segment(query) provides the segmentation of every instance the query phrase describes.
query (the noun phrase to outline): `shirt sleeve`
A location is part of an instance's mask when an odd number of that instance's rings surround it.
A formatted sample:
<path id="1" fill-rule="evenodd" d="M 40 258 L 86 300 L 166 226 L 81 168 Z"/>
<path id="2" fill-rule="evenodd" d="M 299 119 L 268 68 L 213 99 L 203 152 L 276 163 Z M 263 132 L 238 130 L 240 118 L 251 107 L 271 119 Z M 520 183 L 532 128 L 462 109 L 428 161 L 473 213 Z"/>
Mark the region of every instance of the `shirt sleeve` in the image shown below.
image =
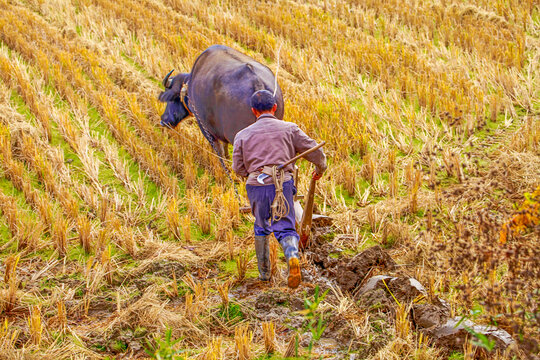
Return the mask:
<path id="1" fill-rule="evenodd" d="M 246 177 L 249 175 L 244 163 L 243 159 L 243 155 L 242 140 L 237 137 L 239 136 L 235 136 L 235 138 L 233 146 L 233 169 L 239 176 Z"/>
<path id="2" fill-rule="evenodd" d="M 317 146 L 317 142 L 311 138 L 301 130 L 298 126 L 294 126 L 293 131 L 293 140 L 296 152 L 301 153 L 310 149 Z M 303 157 L 315 165 L 317 173 L 322 174 L 326 170 L 327 166 L 326 161 L 326 157 L 321 147 L 315 151 Z"/>

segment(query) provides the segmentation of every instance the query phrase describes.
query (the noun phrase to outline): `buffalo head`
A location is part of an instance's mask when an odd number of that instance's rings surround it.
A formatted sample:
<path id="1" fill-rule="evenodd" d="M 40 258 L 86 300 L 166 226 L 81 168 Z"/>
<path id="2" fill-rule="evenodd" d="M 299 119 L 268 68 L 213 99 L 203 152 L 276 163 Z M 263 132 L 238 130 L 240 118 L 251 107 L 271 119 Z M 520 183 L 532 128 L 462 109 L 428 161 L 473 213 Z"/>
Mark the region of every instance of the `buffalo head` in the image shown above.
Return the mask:
<path id="1" fill-rule="evenodd" d="M 180 121 L 189 115 L 189 113 L 181 99 L 181 91 L 184 84 L 187 80 L 190 74 L 180 74 L 170 78 L 171 73 L 175 70 L 173 70 L 167 74 L 163 80 L 163 84 L 166 90 L 160 94 L 158 98 L 160 101 L 168 103 L 161 117 L 161 126 L 176 127 Z"/>

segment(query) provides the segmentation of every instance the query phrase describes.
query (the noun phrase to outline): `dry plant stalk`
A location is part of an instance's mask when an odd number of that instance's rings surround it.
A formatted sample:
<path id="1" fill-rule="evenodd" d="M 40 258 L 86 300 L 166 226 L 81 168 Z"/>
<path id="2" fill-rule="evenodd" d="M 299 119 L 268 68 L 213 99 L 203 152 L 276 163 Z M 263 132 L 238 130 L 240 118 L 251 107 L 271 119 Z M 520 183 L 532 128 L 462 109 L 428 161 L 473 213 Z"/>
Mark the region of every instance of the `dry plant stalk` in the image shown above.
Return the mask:
<path id="1" fill-rule="evenodd" d="M 463 350 L 464 360 L 473 360 L 477 358 L 476 353 L 478 348 L 470 341 L 468 341 L 470 337 L 467 337 L 467 341 L 463 344 Z"/>
<path id="2" fill-rule="evenodd" d="M 43 231 L 43 227 L 39 222 L 33 221 L 31 219 L 18 209 L 16 199 L 10 196 L 7 196 L 0 192 L 0 209 L 6 221 L 8 227 L 13 237 L 13 240 L 17 240 L 17 251 L 25 248 L 31 251 L 37 247 L 41 235 Z"/>
<path id="3" fill-rule="evenodd" d="M 199 282 L 195 281 L 195 280 L 191 274 L 187 273 L 183 278 L 184 283 L 191 289 L 194 295 L 196 300 L 201 300 L 205 299 L 208 295 L 208 283 L 207 281 Z"/>
<path id="4" fill-rule="evenodd" d="M 388 152 L 388 172 L 390 173 L 394 173 L 396 169 L 396 158 L 397 150 L 394 148 Z"/>
<path id="5" fill-rule="evenodd" d="M 202 198 L 206 198 L 208 194 L 210 185 L 210 177 L 205 173 L 199 178 L 198 183 L 197 190 L 202 196 Z"/>
<path id="6" fill-rule="evenodd" d="M 30 310 L 30 315 L 27 320 L 29 332 L 32 344 L 39 346 L 41 344 L 42 338 L 43 329 L 41 313 L 41 309 L 39 305 L 33 305 Z"/>
<path id="7" fill-rule="evenodd" d="M 67 242 L 68 224 L 66 220 L 61 215 L 57 215 L 53 226 L 53 230 L 52 234 L 53 242 L 55 248 L 58 252 L 61 257 L 65 256 L 67 253 Z"/>
<path id="8" fill-rule="evenodd" d="M 348 192 L 349 196 L 354 196 L 356 191 L 357 178 L 357 174 L 356 170 L 354 166 L 350 164 L 350 162 L 346 160 L 340 164 L 339 168 L 340 172 L 340 179 L 343 184 L 346 191 Z"/>
<path id="9" fill-rule="evenodd" d="M 171 289 L 170 291 L 166 290 L 168 295 L 168 296 L 173 297 L 175 298 L 179 296 L 178 286 L 178 282 L 177 280 L 175 271 L 173 269 L 172 274 L 173 280 L 171 283 Z"/>
<path id="10" fill-rule="evenodd" d="M 373 206 L 369 206 L 368 209 L 367 213 L 368 223 L 370 227 L 372 233 L 375 233 L 377 230 L 377 215 L 376 211 Z"/>
<path id="11" fill-rule="evenodd" d="M 197 168 L 194 163 L 193 160 L 193 155 L 189 152 L 188 152 L 184 159 L 183 168 L 183 178 L 187 188 L 189 189 L 194 187 L 196 183 L 197 177 Z"/>
<path id="12" fill-rule="evenodd" d="M 409 335 L 410 331 L 410 322 L 408 318 L 408 314 L 410 313 L 410 307 L 404 304 L 399 304 L 396 309 L 396 319 L 395 326 L 396 336 L 403 339 L 407 339 Z"/>
<path id="13" fill-rule="evenodd" d="M 287 358 L 295 356 L 298 350 L 298 355 L 300 355 L 300 343 L 302 340 L 300 333 L 294 332 L 288 342 L 286 350 L 283 356 Z"/>
<path id="14" fill-rule="evenodd" d="M 201 355 L 201 359 L 204 360 L 222 360 L 223 358 L 222 351 L 221 346 L 222 348 L 222 339 L 221 337 L 213 338 L 207 342 L 207 347 L 203 354 Z"/>
<path id="15" fill-rule="evenodd" d="M 234 259 L 235 245 L 234 240 L 235 238 L 232 229 L 231 229 L 227 231 L 226 239 L 227 237 L 228 252 L 229 260 L 233 260 Z"/>
<path id="16" fill-rule="evenodd" d="M 417 212 L 418 208 L 417 200 L 418 198 L 418 193 L 420 186 L 421 188 L 422 176 L 422 171 L 420 170 L 415 170 L 414 172 L 413 185 L 411 190 L 410 188 L 410 202 L 409 206 L 410 212 L 411 214 L 415 214 Z"/>
<path id="17" fill-rule="evenodd" d="M 370 183 L 373 184 L 373 183 L 375 179 L 375 171 L 376 173 L 375 163 L 370 153 L 367 153 L 363 158 L 362 174 L 365 179 Z"/>
<path id="18" fill-rule="evenodd" d="M 407 187 L 411 187 L 413 183 L 414 179 L 414 165 L 412 161 L 405 167 L 405 170 L 404 175 L 405 179 L 406 183 L 405 183 Z"/>
<path id="19" fill-rule="evenodd" d="M 226 228 L 226 224 L 227 220 L 222 218 L 218 219 L 216 219 L 216 228 L 214 232 L 215 240 L 218 242 L 226 242 L 228 229 Z"/>
<path id="20" fill-rule="evenodd" d="M 65 305 L 64 301 L 60 300 L 57 303 L 57 319 L 60 332 L 63 334 L 66 332 L 67 328 L 67 318 Z"/>
<path id="21" fill-rule="evenodd" d="M 109 199 L 105 196 L 104 196 L 100 198 L 99 206 L 98 217 L 102 223 L 105 223 L 107 220 L 109 209 L 110 204 Z"/>
<path id="22" fill-rule="evenodd" d="M 47 230 L 52 231 L 53 227 L 53 208 L 49 197 L 46 196 L 42 197 L 38 197 L 36 204 L 37 211 L 40 215 Z"/>
<path id="23" fill-rule="evenodd" d="M 18 250 L 22 248 L 29 250 L 27 251 L 32 251 L 38 247 L 40 237 L 43 232 L 43 226 L 39 223 L 21 222 L 20 229 L 17 235 L 18 245 Z"/>
<path id="24" fill-rule="evenodd" d="M 79 235 L 79 242 L 85 253 L 88 254 L 92 251 L 91 240 L 91 224 L 89 220 L 86 216 L 80 215 L 77 222 L 77 227 Z"/>
<path id="25" fill-rule="evenodd" d="M 102 252 L 106 247 L 109 243 L 110 237 L 109 237 L 110 232 L 108 227 L 104 228 L 99 231 L 96 243 L 96 250 L 95 248 L 96 253 Z"/>
<path id="26" fill-rule="evenodd" d="M 16 271 L 17 265 L 19 261 L 20 255 L 10 255 L 6 260 L 5 267 L 4 281 L 8 286 L 6 290 L 0 291 L 0 312 L 4 311 L 9 313 L 14 309 L 17 303 L 17 293 L 19 282 L 17 278 Z"/>
<path id="27" fill-rule="evenodd" d="M 265 352 L 266 354 L 270 354 L 274 353 L 276 349 L 275 338 L 275 328 L 274 324 L 271 320 L 270 322 L 263 322 L 262 325 L 263 335 L 265 348 Z"/>
<path id="28" fill-rule="evenodd" d="M 17 208 L 15 199 L 4 195 L 5 194 L 0 193 L 0 209 L 4 218 L 5 218 L 9 229 L 14 237 L 17 233 L 20 225 L 19 216 L 20 218 L 19 212 Z"/>
<path id="29" fill-rule="evenodd" d="M 250 345 L 253 338 L 253 334 L 252 331 L 249 331 L 249 323 L 238 325 L 235 329 L 235 337 L 234 335 L 236 359 L 239 360 L 248 360 L 252 358 L 250 349 Z"/>
<path id="30" fill-rule="evenodd" d="M 228 309 L 229 301 L 229 297 L 230 281 L 226 281 L 218 285 L 218 292 L 222 302 L 223 309 Z"/>
<path id="31" fill-rule="evenodd" d="M 186 293 L 185 298 L 185 304 L 184 313 L 187 319 L 191 321 L 195 318 L 198 312 L 197 309 L 197 305 L 195 301 L 194 302 L 194 297 L 193 293 Z"/>
<path id="32" fill-rule="evenodd" d="M 270 252 L 271 274 L 271 279 L 277 279 L 278 273 L 278 248 L 279 246 L 277 240 L 272 236 L 270 240 Z"/>
<path id="33" fill-rule="evenodd" d="M 113 269 L 111 256 L 112 254 L 112 249 L 111 244 L 109 244 L 106 249 L 105 248 L 101 254 L 101 264 L 104 271 L 104 275 L 106 279 L 109 284 L 112 284 L 113 280 Z"/>
<path id="34" fill-rule="evenodd" d="M 200 227 L 203 234 L 210 234 L 211 230 L 211 211 L 209 207 L 205 202 L 201 200 L 201 201 L 197 203 L 197 210 L 198 222 Z"/>
<path id="35" fill-rule="evenodd" d="M 182 226 L 182 231 L 184 238 L 184 240 L 186 243 L 190 243 L 191 241 L 191 217 L 188 215 L 184 215 L 186 216 L 182 217 L 182 223 L 181 228 Z"/>
<path id="36" fill-rule="evenodd" d="M 240 217 L 240 205 L 235 195 L 234 191 L 231 189 L 221 195 L 221 202 L 222 206 L 220 210 L 221 210 L 221 219 L 227 219 L 227 225 L 232 226 L 232 228 L 236 228 L 241 224 Z"/>
<path id="37" fill-rule="evenodd" d="M 451 150 L 445 149 L 443 152 L 443 159 L 446 169 L 448 176 L 455 176 L 458 181 L 461 182 L 464 180 L 464 176 L 459 155 Z"/>
<path id="38" fill-rule="evenodd" d="M 245 279 L 247 271 L 250 258 L 249 257 L 249 252 L 245 251 L 239 254 L 236 259 L 237 271 L 237 281 L 242 283 Z"/>
<path id="39" fill-rule="evenodd" d="M 427 225 L 426 229 L 429 231 L 431 231 L 433 227 L 433 217 L 432 210 L 430 207 L 427 211 Z"/>
<path id="40" fill-rule="evenodd" d="M 138 249 L 134 231 L 133 228 L 126 226 L 122 226 L 119 233 L 120 233 L 121 238 L 120 239 L 120 243 L 123 248 L 133 257 L 135 257 L 137 253 Z"/>
<path id="41" fill-rule="evenodd" d="M 436 186 L 437 182 L 436 165 L 434 161 L 432 160 L 430 160 L 429 173 L 429 187 L 433 189 Z"/>
<path id="42" fill-rule="evenodd" d="M 177 240 L 181 240 L 181 233 L 180 218 L 177 199 L 171 198 L 169 201 L 166 213 L 167 223 L 168 228 L 172 236 Z"/>
<path id="43" fill-rule="evenodd" d="M 3 323 L 0 327 L 0 349 L 14 349 L 19 336 L 20 331 L 11 326 L 8 321 L 7 316 Z"/>
<path id="44" fill-rule="evenodd" d="M 6 284 L 10 282 L 12 278 L 16 278 L 16 270 L 18 263 L 20 259 L 20 255 L 18 254 L 13 254 L 9 256 L 8 256 L 5 261 L 5 266 L 4 281 Z"/>
<path id="45" fill-rule="evenodd" d="M 389 193 L 392 198 L 396 198 L 398 194 L 399 185 L 398 184 L 398 175 L 397 170 L 396 170 L 391 173 L 390 172 L 390 176 L 389 183 L 390 181 L 389 188 Z"/>

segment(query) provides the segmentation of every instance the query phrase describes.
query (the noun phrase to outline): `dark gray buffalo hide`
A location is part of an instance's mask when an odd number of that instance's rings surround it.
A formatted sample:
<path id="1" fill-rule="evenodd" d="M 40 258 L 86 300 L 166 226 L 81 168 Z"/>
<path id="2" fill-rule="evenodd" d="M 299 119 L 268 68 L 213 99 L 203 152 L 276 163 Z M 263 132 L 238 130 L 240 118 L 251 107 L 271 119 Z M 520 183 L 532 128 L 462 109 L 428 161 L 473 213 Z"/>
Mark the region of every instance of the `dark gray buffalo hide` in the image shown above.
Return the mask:
<path id="1" fill-rule="evenodd" d="M 283 93 L 275 81 L 274 75 L 269 68 L 250 57 L 238 51 L 223 45 L 213 45 L 200 54 L 194 64 L 190 73 L 181 73 L 171 78 L 169 72 L 163 81 L 166 90 L 159 95 L 159 100 L 168 104 L 161 118 L 161 125 L 173 128 L 192 113 L 197 114 L 201 129 L 208 140 L 219 141 L 223 144 L 232 144 L 237 133 L 244 128 L 255 122 L 256 118 L 251 111 L 250 98 L 254 92 L 264 89 L 274 92 L 275 86 L 277 85 L 276 95 L 277 107 L 276 117 L 282 120 L 284 113 Z"/>

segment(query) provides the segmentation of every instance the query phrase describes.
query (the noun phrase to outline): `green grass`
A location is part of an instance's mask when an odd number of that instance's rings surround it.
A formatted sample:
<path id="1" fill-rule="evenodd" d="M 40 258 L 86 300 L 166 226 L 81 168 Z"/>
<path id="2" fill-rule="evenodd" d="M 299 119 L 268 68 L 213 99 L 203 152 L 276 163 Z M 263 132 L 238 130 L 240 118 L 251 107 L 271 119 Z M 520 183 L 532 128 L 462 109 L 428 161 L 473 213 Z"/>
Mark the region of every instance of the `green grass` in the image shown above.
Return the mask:
<path id="1" fill-rule="evenodd" d="M 161 191 L 157 185 L 157 184 L 152 181 L 139 166 L 138 164 L 123 146 L 117 145 L 118 152 L 119 159 L 124 162 L 125 161 L 128 165 L 129 174 L 131 179 L 136 181 L 141 175 L 145 185 L 148 201 L 157 200 L 162 196 Z M 93 107 L 89 106 L 88 113 L 90 120 L 89 126 L 91 131 L 96 133 L 102 136 L 110 142 L 114 144 L 118 144 L 116 140 L 112 135 L 97 110 Z"/>
<path id="2" fill-rule="evenodd" d="M 11 234 L 7 225 L 3 220 L 4 219 L 0 218 L 0 244 L 4 244 L 5 243 L 11 238 Z M 1 215 L 1 211 L 0 213 Z"/>
<path id="3" fill-rule="evenodd" d="M 37 127 L 37 123 L 35 118 L 23 99 L 15 90 L 12 90 L 10 96 L 10 100 L 13 105 L 15 105 L 15 109 L 27 119 L 35 126 Z"/>
<path id="4" fill-rule="evenodd" d="M 355 197 L 351 196 L 348 191 L 344 189 L 343 185 L 337 185 L 335 189 L 337 198 L 339 199 L 343 198 L 347 207 L 354 207 L 356 203 L 356 201 Z M 362 183 L 362 180 L 360 180 L 360 183 Z"/>
<path id="5" fill-rule="evenodd" d="M 236 261 L 234 260 L 228 260 L 220 262 L 219 266 L 221 271 L 226 273 L 229 274 L 233 275 L 237 274 L 237 268 Z"/>
<path id="6" fill-rule="evenodd" d="M 12 235 L 8 227 L 0 217 L 0 246 L 2 246 L 8 243 L 12 239 Z M 12 243 L 11 245 L 6 248 L 2 253 L 9 254 L 13 253 L 17 251 L 17 245 L 16 243 Z M 2 254 L 0 254 L 1 258 Z"/>
<path id="7" fill-rule="evenodd" d="M 264 354 L 259 357 L 255 358 L 258 360 L 302 360 L 307 359 L 309 358 L 303 357 L 286 357 L 286 358 L 278 354 Z"/>
<path id="8" fill-rule="evenodd" d="M 355 250 L 345 248 L 341 253 L 341 256 L 352 256 L 356 255 L 356 251 L 353 251 Z"/>
<path id="9" fill-rule="evenodd" d="M 79 170 L 84 168 L 82 163 L 77 155 L 69 145 L 63 138 L 55 122 L 51 122 L 51 140 L 50 144 L 61 149 L 64 155 L 65 160 L 69 160 L 65 166 L 75 171 L 71 171 L 71 177 L 81 182 L 85 182 L 84 172 Z M 114 171 L 108 166 L 101 166 L 99 170 L 99 179 L 102 184 L 113 189 L 118 193 L 125 197 L 134 197 L 124 187 L 119 179 L 114 175 Z M 96 109 L 90 107 L 88 112 L 90 119 L 90 129 L 105 137 L 114 144 L 116 142 L 102 121 Z M 26 117 L 36 127 L 36 119 L 22 98 L 16 91 L 12 91 L 10 99 L 16 107 L 17 111 Z M 69 111 L 70 107 L 57 92 L 51 84 L 44 85 L 45 92 L 54 99 L 54 103 L 56 108 Z M 140 174 L 145 174 L 138 167 L 125 150 L 123 154 L 119 154 L 120 159 L 125 160 L 130 164 L 130 174 L 132 179 L 137 179 Z M 150 179 L 145 179 L 145 183 L 150 190 L 148 193 L 153 200 L 157 196 L 156 185 L 152 186 Z M 106 164 L 103 152 L 95 150 L 95 155 L 102 163 Z"/>
<path id="10" fill-rule="evenodd" d="M 60 148 L 63 152 L 66 160 L 72 160 L 65 165 L 75 171 L 70 172 L 74 178 L 81 182 L 85 182 L 86 178 L 83 171 L 80 171 L 83 167 L 82 163 L 77 155 L 63 138 L 60 133 L 56 124 L 52 122 L 51 127 L 51 145 Z M 117 146 L 120 160 L 124 161 L 128 164 L 129 174 L 132 180 L 138 179 L 142 175 L 148 197 L 147 201 L 158 200 L 162 195 L 160 189 L 145 173 L 133 159 L 129 153 L 121 146 Z M 135 200 L 135 195 L 128 192 L 118 178 L 114 175 L 114 171 L 107 165 L 101 165 L 99 172 L 99 181 L 104 185 L 125 197 Z M 88 112 L 90 120 L 89 126 L 91 131 L 96 133 L 103 137 L 113 144 L 116 144 L 116 141 L 107 127 L 97 110 L 93 107 L 89 107 Z M 35 125 L 35 118 L 20 95 L 13 91 L 12 96 L 12 101 L 16 106 L 18 112 L 22 114 Z M 45 89 L 54 99 L 57 107 L 64 110 L 69 110 L 69 106 L 50 85 Z M 191 226 L 191 238 L 196 241 L 204 241 L 213 239 L 213 235 L 203 234 L 198 226 Z M 164 221 L 159 219 L 156 224 L 160 232 L 165 238 L 169 237 Z M 104 154 L 100 151 L 96 150 L 93 154 L 104 164 L 106 164 Z M 182 181 L 179 181 L 180 192 L 185 191 L 185 187 Z M 77 257 L 81 254 L 76 253 L 71 256 Z M 202 175 L 202 169 L 199 169 L 200 175 Z M 181 213 L 185 212 L 185 208 L 183 208 Z M 215 224 L 213 221 L 213 226 L 215 229 Z M 245 233 L 241 229 L 240 233 Z"/>
<path id="11" fill-rule="evenodd" d="M 161 80 L 157 79 L 150 75 L 148 73 L 143 67 L 132 58 L 124 52 L 122 52 L 121 56 L 132 66 L 139 72 L 144 75 L 146 79 L 152 81 L 152 82 L 157 84 L 161 84 Z"/>
<path id="12" fill-rule="evenodd" d="M 2 176 L 2 172 L 0 170 L 0 190 L 3 194 L 8 195 L 14 197 L 17 201 L 17 205 L 23 210 L 31 217 L 35 219 L 36 215 L 31 209 L 30 205 L 26 201 L 23 192 L 15 188 L 9 180 Z"/>
<path id="13" fill-rule="evenodd" d="M 111 349 L 115 352 L 124 352 L 127 350 L 128 346 L 126 343 L 120 340 L 115 340 L 111 345 Z"/>
<path id="14" fill-rule="evenodd" d="M 259 275 L 257 266 L 256 262 L 254 246 L 249 249 L 250 254 L 249 255 L 251 259 L 251 263 L 246 272 L 246 278 L 257 278 Z M 220 270 L 225 273 L 236 276 L 238 274 L 236 262 L 236 258 L 232 260 L 226 260 L 219 263 Z M 279 254 L 282 254 L 281 251 L 277 254 L 280 256 Z"/>
<path id="15" fill-rule="evenodd" d="M 72 166 L 77 164 L 82 167 L 82 164 L 75 153 L 71 151 L 71 149 L 67 143 L 63 139 L 59 133 L 55 123 L 51 121 L 51 146 L 57 146 L 63 151 L 65 159 L 73 159 Z M 32 125 L 37 126 L 36 123 L 35 116 L 33 115 L 21 96 L 15 91 L 12 91 L 10 99 L 15 106 L 16 110 L 28 120 Z M 38 183 L 37 178 L 33 172 L 31 174 L 34 181 L 33 187 L 37 187 L 42 188 L 40 183 L 38 187 Z M 80 177 L 79 171 L 75 171 L 71 172 L 71 176 L 75 178 Z"/>
<path id="16" fill-rule="evenodd" d="M 81 246 L 77 243 L 77 245 L 73 245 L 68 247 L 67 258 L 71 261 L 76 261 L 80 263 L 85 264 L 91 256 L 91 254 L 86 254 Z"/>
<path id="17" fill-rule="evenodd" d="M 455 351 L 449 355 L 448 360 L 463 360 L 465 358 L 463 353 Z"/>
<path id="18" fill-rule="evenodd" d="M 220 305 L 220 309 L 218 313 L 218 316 L 223 319 L 229 322 L 236 323 L 244 319 L 245 317 L 244 313 L 242 312 L 241 307 L 240 305 L 236 303 L 231 301 L 232 302 L 229 302 L 227 309 L 226 307 L 225 309 L 223 305 Z"/>
<path id="19" fill-rule="evenodd" d="M 41 249 L 39 251 L 32 253 L 35 255 L 45 261 L 49 261 L 54 257 L 52 256 L 56 253 L 55 250 L 51 247 L 48 247 Z"/>

